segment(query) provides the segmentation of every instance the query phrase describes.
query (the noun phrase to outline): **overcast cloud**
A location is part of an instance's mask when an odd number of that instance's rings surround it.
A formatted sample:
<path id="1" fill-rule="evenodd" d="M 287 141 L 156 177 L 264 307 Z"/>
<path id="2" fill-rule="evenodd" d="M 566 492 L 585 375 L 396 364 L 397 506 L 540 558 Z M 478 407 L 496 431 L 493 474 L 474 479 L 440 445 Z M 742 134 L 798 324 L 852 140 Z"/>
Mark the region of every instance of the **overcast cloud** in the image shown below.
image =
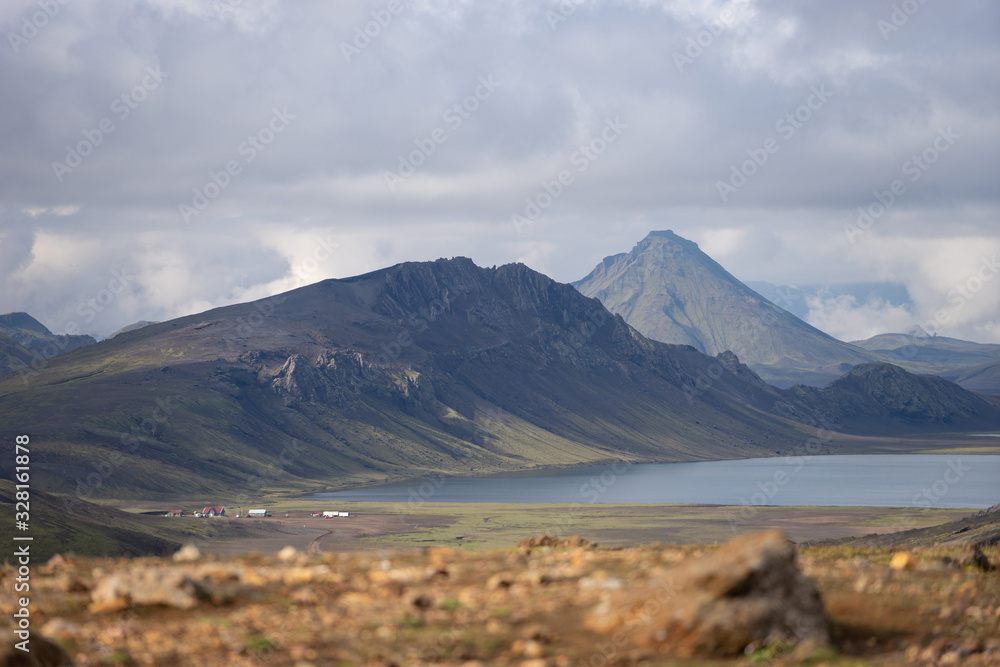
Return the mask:
<path id="1" fill-rule="evenodd" d="M 580 279 L 604 256 L 628 250 L 651 229 L 670 229 L 693 240 L 740 279 L 786 284 L 893 282 L 907 285 L 912 305 L 840 300 L 811 304 L 810 320 L 845 340 L 922 324 L 940 334 L 1000 343 L 1000 186 L 1000 4 L 987 1 L 856 0 L 816 3 L 789 0 L 565 2 L 178 0 L 6 0 L 0 7 L 0 281 L 0 312 L 27 310 L 57 333 L 72 325 L 100 336 L 139 319 L 160 320 L 400 262 L 465 255 L 484 266 L 520 261 L 561 281 Z"/>

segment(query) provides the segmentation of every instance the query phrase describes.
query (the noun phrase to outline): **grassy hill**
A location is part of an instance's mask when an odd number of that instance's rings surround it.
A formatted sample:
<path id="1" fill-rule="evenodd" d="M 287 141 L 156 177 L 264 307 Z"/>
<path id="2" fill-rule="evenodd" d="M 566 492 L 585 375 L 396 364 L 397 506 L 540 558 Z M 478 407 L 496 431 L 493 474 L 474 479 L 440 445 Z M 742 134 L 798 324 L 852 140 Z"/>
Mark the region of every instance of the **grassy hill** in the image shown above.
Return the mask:
<path id="1" fill-rule="evenodd" d="M 178 549 L 181 542 L 168 536 L 170 530 L 164 530 L 164 519 L 128 513 L 115 509 L 80 501 L 72 496 L 53 495 L 37 489 L 36 484 L 30 492 L 30 519 L 28 532 L 15 530 L 12 514 L 0 527 L 0 538 L 8 544 L 14 544 L 12 538 L 16 535 L 28 535 L 33 538 L 30 544 L 34 562 L 40 563 L 57 553 L 71 552 L 87 556 L 110 556 L 169 555 Z M 0 481 L 0 502 L 13 508 L 15 503 L 14 483 L 5 479 Z"/>
<path id="2" fill-rule="evenodd" d="M 1 439 L 29 433 L 32 441 L 32 478 L 42 490 L 90 499 L 225 497 L 249 502 L 276 492 L 308 492 L 330 487 L 416 477 L 433 471 L 470 474 L 616 461 L 685 461 L 766 456 L 801 445 L 834 414 L 856 433 L 872 425 L 907 432 L 1000 426 L 997 407 L 954 386 L 931 397 L 933 419 L 909 413 L 903 404 L 884 404 L 875 417 L 867 412 L 879 385 L 875 377 L 867 393 L 843 392 L 834 397 L 771 388 L 729 352 L 710 358 L 692 347 L 652 342 L 606 310 L 602 304 L 519 264 L 487 269 L 459 259 L 401 265 L 346 280 L 330 280 L 256 302 L 234 305 L 132 331 L 53 359 L 26 383 L 15 376 L 0 378 Z M 903 371 L 893 382 L 909 383 Z"/>
<path id="3" fill-rule="evenodd" d="M 351 279 L 327 281 L 259 302 L 231 306 L 133 331 L 54 359 L 26 385 L 15 378 L 0 379 L 0 407 L 6 416 L 3 436 L 29 432 L 38 449 L 32 471 L 45 489 L 96 498 L 173 497 L 215 493 L 260 495 L 274 489 L 312 490 L 329 485 L 370 482 L 444 470 L 475 473 L 616 460 L 691 460 L 761 455 L 803 438 L 803 427 L 762 412 L 764 388 L 749 384 L 691 348 L 667 346 L 645 339 L 594 301 L 519 264 L 484 270 L 463 259 L 405 265 Z M 711 375 L 712 392 L 696 390 L 696 382 Z"/>
<path id="4" fill-rule="evenodd" d="M 14 372 L 19 369 L 24 369 L 31 366 L 33 362 L 33 356 L 31 351 L 19 344 L 6 333 L 0 330 L 0 376 Z"/>

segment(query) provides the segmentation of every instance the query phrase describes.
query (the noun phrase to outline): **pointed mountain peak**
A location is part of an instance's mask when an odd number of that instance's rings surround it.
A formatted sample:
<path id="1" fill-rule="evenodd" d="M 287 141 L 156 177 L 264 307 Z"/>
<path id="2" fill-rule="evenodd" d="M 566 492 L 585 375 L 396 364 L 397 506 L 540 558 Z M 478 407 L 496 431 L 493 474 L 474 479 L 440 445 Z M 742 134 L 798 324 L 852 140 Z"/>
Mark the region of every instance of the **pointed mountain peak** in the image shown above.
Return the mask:
<path id="1" fill-rule="evenodd" d="M 47 336 L 53 335 L 45 326 L 26 312 L 13 312 L 4 315 L 0 315 L 0 329 L 19 329 L 33 332 Z"/>
<path id="2" fill-rule="evenodd" d="M 711 356 L 730 350 L 762 377 L 781 386 L 801 381 L 821 386 L 840 375 L 842 362 L 853 365 L 874 359 L 867 352 L 836 340 L 766 300 L 731 274 L 692 242 L 668 230 L 651 232 L 628 252 L 606 258 L 587 276 L 574 284 L 583 294 L 600 299 L 607 308 L 648 337 L 662 342 L 690 345 Z"/>

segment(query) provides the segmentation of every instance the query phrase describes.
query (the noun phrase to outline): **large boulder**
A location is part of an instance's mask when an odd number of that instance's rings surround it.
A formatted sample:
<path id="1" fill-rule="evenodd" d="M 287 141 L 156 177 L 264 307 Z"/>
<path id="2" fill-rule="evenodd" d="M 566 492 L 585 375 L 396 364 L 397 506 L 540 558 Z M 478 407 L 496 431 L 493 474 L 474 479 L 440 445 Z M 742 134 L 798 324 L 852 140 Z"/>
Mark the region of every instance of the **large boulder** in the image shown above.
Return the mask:
<path id="1" fill-rule="evenodd" d="M 92 603 L 89 610 L 96 613 L 118 611 L 129 606 L 160 605 L 182 609 L 191 609 L 208 596 L 202 584 L 179 569 L 160 567 L 140 568 L 107 575 L 97 582 L 92 592 Z"/>
<path id="2" fill-rule="evenodd" d="M 10 629 L 4 627 L 0 632 L 0 667 L 73 667 L 73 662 L 66 652 L 56 643 L 32 630 L 27 644 L 28 652 L 22 651 L 16 647 L 16 643 L 24 641 Z"/>
<path id="3" fill-rule="evenodd" d="M 613 635 L 616 642 L 632 642 L 681 657 L 704 656 L 732 656 L 741 654 L 748 648 L 775 642 L 825 644 L 830 640 L 822 601 L 815 585 L 796 568 L 794 545 L 778 531 L 764 531 L 739 537 L 725 544 L 710 555 L 685 561 L 646 580 L 638 581 L 628 590 L 609 594 L 585 619 L 588 629 Z"/>

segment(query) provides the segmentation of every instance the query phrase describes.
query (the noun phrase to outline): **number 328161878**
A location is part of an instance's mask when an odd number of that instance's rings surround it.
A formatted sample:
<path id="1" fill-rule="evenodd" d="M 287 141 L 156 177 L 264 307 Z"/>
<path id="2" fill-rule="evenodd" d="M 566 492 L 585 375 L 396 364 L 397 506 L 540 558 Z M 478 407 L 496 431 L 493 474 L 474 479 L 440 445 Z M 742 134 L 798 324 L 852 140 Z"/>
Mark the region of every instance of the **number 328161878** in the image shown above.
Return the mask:
<path id="1" fill-rule="evenodd" d="M 29 476 L 30 452 L 27 446 L 31 442 L 28 435 L 18 435 L 15 439 L 16 446 L 15 451 L 15 468 L 16 490 L 15 497 L 17 502 L 15 508 L 16 512 L 15 521 L 29 521 Z"/>

